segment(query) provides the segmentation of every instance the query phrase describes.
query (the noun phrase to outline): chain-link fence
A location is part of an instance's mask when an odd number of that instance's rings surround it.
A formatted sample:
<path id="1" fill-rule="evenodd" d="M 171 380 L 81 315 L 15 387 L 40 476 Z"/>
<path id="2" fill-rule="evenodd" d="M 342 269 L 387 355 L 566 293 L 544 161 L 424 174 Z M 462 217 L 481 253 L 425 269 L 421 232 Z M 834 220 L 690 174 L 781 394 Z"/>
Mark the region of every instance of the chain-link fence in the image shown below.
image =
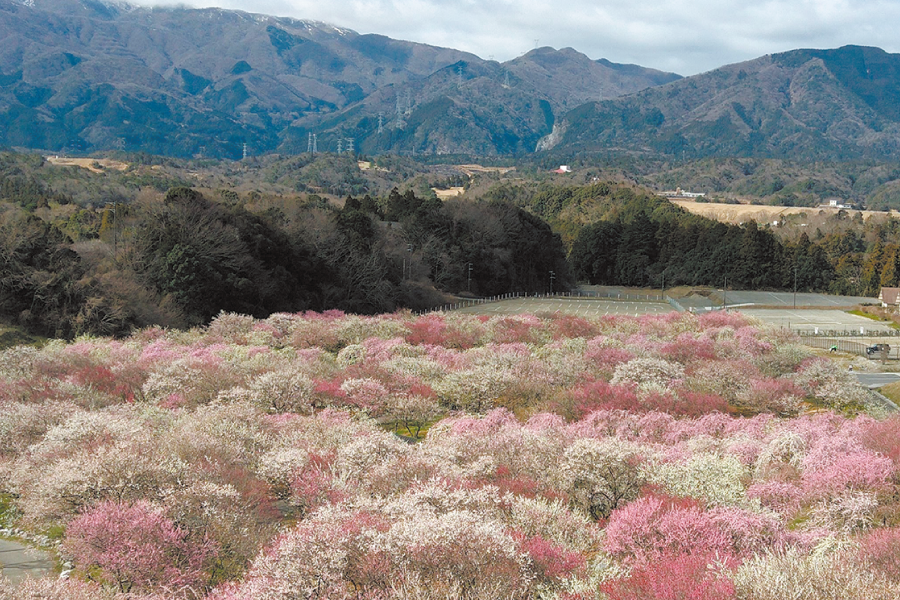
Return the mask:
<path id="1" fill-rule="evenodd" d="M 809 336 L 802 336 L 803 343 L 808 346 L 863 356 L 875 360 L 900 360 L 900 345 L 878 344 L 841 337 Z"/>

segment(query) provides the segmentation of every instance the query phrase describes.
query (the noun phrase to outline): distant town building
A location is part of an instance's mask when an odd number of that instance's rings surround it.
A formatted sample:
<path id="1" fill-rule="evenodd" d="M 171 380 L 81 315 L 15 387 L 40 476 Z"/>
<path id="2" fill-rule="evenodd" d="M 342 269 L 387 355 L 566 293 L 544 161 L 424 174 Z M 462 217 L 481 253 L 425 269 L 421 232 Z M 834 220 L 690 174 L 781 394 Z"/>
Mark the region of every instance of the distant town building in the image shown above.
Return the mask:
<path id="1" fill-rule="evenodd" d="M 884 307 L 896 308 L 900 307 L 900 288 L 894 287 L 882 287 L 879 295 L 879 299 Z"/>
<path id="2" fill-rule="evenodd" d="M 834 199 L 830 199 L 827 204 L 820 204 L 817 208 L 824 208 L 847 209 L 853 209 L 856 208 L 852 205 L 844 204 L 840 200 Z"/>
<path id="3" fill-rule="evenodd" d="M 664 191 L 657 194 L 660 196 L 664 196 L 670 199 L 694 199 L 700 197 L 704 197 L 706 193 L 697 193 L 685 191 L 679 187 L 672 191 Z"/>
<path id="4" fill-rule="evenodd" d="M 571 168 L 567 165 L 561 165 L 559 168 L 552 171 L 554 173 L 560 174 L 571 173 Z"/>

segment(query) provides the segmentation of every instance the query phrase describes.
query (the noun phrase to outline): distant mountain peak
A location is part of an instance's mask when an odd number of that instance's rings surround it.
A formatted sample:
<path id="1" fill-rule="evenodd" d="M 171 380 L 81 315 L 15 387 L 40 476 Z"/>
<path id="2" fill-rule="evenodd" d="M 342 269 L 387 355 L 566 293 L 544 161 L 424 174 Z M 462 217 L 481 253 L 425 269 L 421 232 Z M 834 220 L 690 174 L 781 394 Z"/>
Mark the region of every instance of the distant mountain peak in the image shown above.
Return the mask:
<path id="1" fill-rule="evenodd" d="M 555 139 L 560 149 L 614 148 L 632 152 L 654 152 L 682 157 L 726 156 L 840 160 L 864 158 L 896 159 L 900 154 L 900 55 L 888 53 L 878 48 L 847 46 L 835 49 L 816 50 L 798 49 L 723 67 L 674 82 L 662 88 L 650 88 L 628 97 L 585 104 L 564 117 L 560 127 L 567 133 Z"/>

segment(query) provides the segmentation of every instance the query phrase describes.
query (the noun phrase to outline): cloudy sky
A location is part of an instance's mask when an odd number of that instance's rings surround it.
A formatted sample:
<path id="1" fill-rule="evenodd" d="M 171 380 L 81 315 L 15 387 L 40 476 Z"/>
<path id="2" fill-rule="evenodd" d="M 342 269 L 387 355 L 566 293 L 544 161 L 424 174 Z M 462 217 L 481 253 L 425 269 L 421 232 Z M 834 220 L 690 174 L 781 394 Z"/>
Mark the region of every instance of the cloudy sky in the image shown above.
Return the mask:
<path id="1" fill-rule="evenodd" d="M 378 33 L 394 38 L 460 49 L 503 62 L 539 46 L 572 47 L 594 59 L 606 58 L 614 62 L 635 64 L 689 75 L 767 54 L 799 48 L 834 48 L 848 44 L 877 46 L 894 53 L 900 49 L 896 28 L 900 21 L 899 0 L 600 0 L 568 0 L 562 3 L 545 0 L 291 0 L 186 0 L 183 4 L 198 7 L 214 6 L 280 16 L 322 21 L 366 33 Z M 136 0 L 142 4 L 167 4 L 166 0 Z"/>

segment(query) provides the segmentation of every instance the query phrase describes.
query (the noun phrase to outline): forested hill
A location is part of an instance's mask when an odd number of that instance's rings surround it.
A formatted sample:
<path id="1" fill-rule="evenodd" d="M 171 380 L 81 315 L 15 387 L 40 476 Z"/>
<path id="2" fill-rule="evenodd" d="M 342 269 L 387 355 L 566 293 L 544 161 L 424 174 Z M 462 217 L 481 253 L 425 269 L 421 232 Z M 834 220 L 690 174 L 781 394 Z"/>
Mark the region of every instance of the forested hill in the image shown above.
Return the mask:
<path id="1" fill-rule="evenodd" d="M 900 286 L 900 221 L 886 216 L 865 221 L 844 212 L 830 216 L 812 231 L 772 227 L 750 221 L 741 225 L 728 225 L 694 215 L 641 188 L 614 182 L 600 182 L 590 185 L 564 185 L 507 182 L 496 185 L 484 193 L 484 198 L 514 203 L 546 219 L 562 237 L 567 248 L 569 265 L 576 280 L 599 284 L 668 287 L 680 285 L 721 287 L 726 284 L 735 289 L 793 289 L 841 294 L 877 296 L 881 286 Z"/>
<path id="2" fill-rule="evenodd" d="M 533 151 L 538 139 L 549 132 L 557 116 L 590 99 L 614 97 L 679 78 L 656 70 L 592 60 L 573 50 L 538 49 L 508 63 L 484 60 L 470 53 L 366 34 L 327 24 L 227 10 L 174 7 L 141 8 L 122 2 L 83 0 L 0 0 L 0 145 L 74 154 L 118 149 L 181 157 L 241 158 L 246 143 L 248 154 L 307 151 L 312 133 L 321 152 L 352 148 L 368 152 L 501 154 Z"/>
<path id="3" fill-rule="evenodd" d="M 341 209 L 316 196 L 304 200 L 272 198 L 266 210 L 248 211 L 248 199 L 226 189 L 209 197 L 187 187 L 171 188 L 164 196 L 146 195 L 134 202 L 108 205 L 102 209 L 78 208 L 37 184 L 13 176 L 2 178 L 6 201 L 0 203 L 0 319 L 21 324 L 32 332 L 65 338 L 82 333 L 117 334 L 152 324 L 179 327 L 204 324 L 222 310 L 263 317 L 278 312 L 338 309 L 356 313 L 389 312 L 402 307 L 425 309 L 448 301 L 447 292 L 488 296 L 507 292 L 546 293 L 550 270 L 556 273 L 556 290 L 572 286 L 561 241 L 541 219 L 507 202 L 440 201 L 394 190 L 383 198 L 347 198 Z"/>
<path id="4" fill-rule="evenodd" d="M 255 173 L 249 160 L 236 175 L 220 168 L 204 173 L 197 162 L 181 170 L 171 165 L 135 165 L 120 173 L 55 166 L 37 156 L 0 154 L 0 320 L 22 324 L 33 332 L 66 338 L 80 333 L 117 334 L 152 324 L 177 327 L 205 324 L 222 310 L 261 317 L 279 312 L 338 309 L 356 313 L 376 313 L 402 308 L 425 309 L 448 302 L 451 294 L 494 295 L 509 292 L 546 293 L 554 272 L 556 292 L 569 289 L 577 282 L 646 286 L 702 285 L 761 289 L 792 289 L 796 277 L 797 289 L 875 296 L 881 285 L 900 285 L 900 222 L 887 216 L 864 220 L 840 212 L 804 230 L 755 224 L 726 225 L 692 215 L 638 185 L 609 181 L 567 186 L 560 179 L 488 177 L 464 196 L 440 202 L 427 186 L 345 196 L 339 201 L 281 185 L 276 175 L 291 169 L 295 161 L 260 162 Z M 149 187 L 191 175 L 207 183 L 201 192 L 181 184 L 159 192 Z M 335 165 L 348 157 L 331 157 Z"/>
<path id="5" fill-rule="evenodd" d="M 586 104 L 568 113 L 558 124 L 556 135 L 544 145 L 567 151 L 609 149 L 663 153 L 682 158 L 713 156 L 774 157 L 813 160 L 843 160 L 859 158 L 896 159 L 900 150 L 900 56 L 872 47 L 848 46 L 832 50 L 796 50 L 727 66 L 625 97 Z"/>

